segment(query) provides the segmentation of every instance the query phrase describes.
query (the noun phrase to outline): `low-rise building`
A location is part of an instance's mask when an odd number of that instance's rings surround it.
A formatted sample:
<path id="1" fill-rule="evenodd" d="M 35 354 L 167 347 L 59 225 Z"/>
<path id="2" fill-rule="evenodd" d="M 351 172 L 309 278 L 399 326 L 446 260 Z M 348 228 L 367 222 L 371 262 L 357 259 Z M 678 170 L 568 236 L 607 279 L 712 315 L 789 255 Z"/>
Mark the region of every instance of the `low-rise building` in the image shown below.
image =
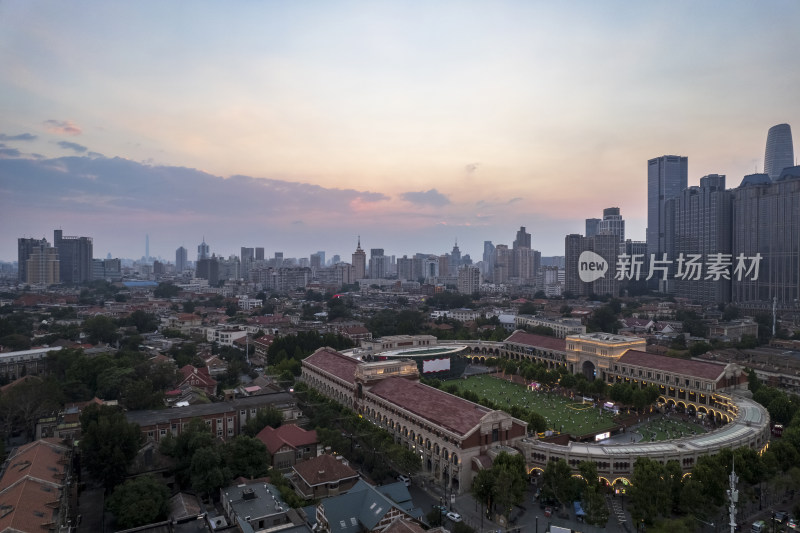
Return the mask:
<path id="1" fill-rule="evenodd" d="M 359 479 L 359 474 L 340 456 L 324 454 L 293 465 L 291 479 L 297 495 L 308 500 L 332 497 L 346 492 L 354 486 Z"/>
<path id="2" fill-rule="evenodd" d="M 267 426 L 255 437 L 264 443 L 271 457 L 272 467 L 281 470 L 289 470 L 297 463 L 317 456 L 318 448 L 318 440 L 316 431 L 305 430 L 294 424 L 286 424 L 275 428 Z"/>

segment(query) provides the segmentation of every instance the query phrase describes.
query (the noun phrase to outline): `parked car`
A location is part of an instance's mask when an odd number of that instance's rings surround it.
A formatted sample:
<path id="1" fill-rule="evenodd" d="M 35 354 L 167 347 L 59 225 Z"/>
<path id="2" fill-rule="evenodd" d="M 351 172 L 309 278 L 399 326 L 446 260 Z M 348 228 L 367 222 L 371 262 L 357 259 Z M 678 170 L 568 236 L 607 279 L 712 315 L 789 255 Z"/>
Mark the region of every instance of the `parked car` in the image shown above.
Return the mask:
<path id="1" fill-rule="evenodd" d="M 460 514 L 452 511 L 448 512 L 447 511 L 446 517 L 453 522 L 461 522 L 462 518 Z"/>
<path id="2" fill-rule="evenodd" d="M 551 516 L 553 513 L 553 508 L 549 506 L 547 506 L 546 508 L 545 506 L 544 515 L 546 517 L 551 517 Z"/>
<path id="3" fill-rule="evenodd" d="M 797 518 L 791 517 L 790 517 L 788 521 L 788 527 L 792 529 L 796 530 L 800 529 L 800 522 Z"/>
<path id="4" fill-rule="evenodd" d="M 446 507 L 442 505 L 434 504 L 431 506 L 435 509 L 438 509 L 442 514 L 446 514 L 448 512 Z"/>
<path id="5" fill-rule="evenodd" d="M 402 481 L 407 487 L 411 485 L 411 478 L 405 475 L 399 475 L 397 478 L 398 481 Z"/>
<path id="6" fill-rule="evenodd" d="M 774 519 L 776 522 L 783 523 L 787 521 L 788 521 L 789 516 L 788 512 L 784 511 L 778 511 L 774 513 Z"/>

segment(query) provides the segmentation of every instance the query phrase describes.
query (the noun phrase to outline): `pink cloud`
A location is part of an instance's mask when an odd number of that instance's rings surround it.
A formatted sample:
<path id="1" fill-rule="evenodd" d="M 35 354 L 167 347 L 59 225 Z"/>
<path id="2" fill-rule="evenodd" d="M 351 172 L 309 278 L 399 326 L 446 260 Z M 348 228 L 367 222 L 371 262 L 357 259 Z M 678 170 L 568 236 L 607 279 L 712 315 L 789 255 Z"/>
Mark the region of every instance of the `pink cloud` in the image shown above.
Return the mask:
<path id="1" fill-rule="evenodd" d="M 82 133 L 82 129 L 71 121 L 62 121 L 51 119 L 45 121 L 43 123 L 48 131 L 54 134 L 76 136 Z"/>

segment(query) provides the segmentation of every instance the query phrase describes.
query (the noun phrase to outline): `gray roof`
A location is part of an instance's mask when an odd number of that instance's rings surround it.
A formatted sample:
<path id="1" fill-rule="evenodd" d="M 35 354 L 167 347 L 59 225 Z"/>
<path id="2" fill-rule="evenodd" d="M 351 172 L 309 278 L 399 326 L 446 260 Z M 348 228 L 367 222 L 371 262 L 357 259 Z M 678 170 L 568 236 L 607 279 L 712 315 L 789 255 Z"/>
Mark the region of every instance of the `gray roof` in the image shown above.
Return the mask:
<path id="1" fill-rule="evenodd" d="M 350 533 L 359 532 L 363 529 L 370 530 L 387 514 L 392 507 L 402 509 L 381 493 L 376 488 L 360 480 L 351 490 L 344 494 L 325 499 L 323 503 L 325 510 L 325 516 L 330 526 L 331 533 Z"/>
<path id="2" fill-rule="evenodd" d="M 291 406 L 295 404 L 294 396 L 285 392 L 279 392 L 235 399 L 231 401 L 192 405 L 158 410 L 148 410 L 130 411 L 126 413 L 126 417 L 129 422 L 145 426 L 156 424 L 165 424 L 177 418 L 192 418 L 224 413 L 230 411 L 262 406 L 268 404 L 280 409 L 281 406 Z"/>
<path id="3" fill-rule="evenodd" d="M 250 517 L 254 519 L 269 516 L 285 514 L 290 508 L 282 499 L 279 491 L 275 486 L 260 482 L 254 482 L 245 484 L 230 486 L 222 490 L 234 511 L 239 518 L 245 518 Z"/>

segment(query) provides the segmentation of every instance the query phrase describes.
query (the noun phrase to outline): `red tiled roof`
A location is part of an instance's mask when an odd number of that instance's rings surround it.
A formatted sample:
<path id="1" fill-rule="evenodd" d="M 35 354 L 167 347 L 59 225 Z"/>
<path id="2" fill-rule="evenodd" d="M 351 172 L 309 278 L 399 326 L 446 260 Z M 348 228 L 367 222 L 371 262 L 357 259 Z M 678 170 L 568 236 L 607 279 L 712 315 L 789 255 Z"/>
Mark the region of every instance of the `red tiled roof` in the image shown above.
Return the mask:
<path id="1" fill-rule="evenodd" d="M 462 436 L 466 435 L 478 425 L 483 417 L 493 411 L 487 408 L 466 400 L 420 383 L 399 377 L 389 377 L 380 381 L 369 390 L 369 394 L 373 394 L 410 412 L 421 418 Z"/>
<path id="2" fill-rule="evenodd" d="M 366 327 L 362 326 L 352 326 L 344 329 L 344 332 L 348 334 L 364 334 L 369 333 L 369 331 Z"/>
<path id="3" fill-rule="evenodd" d="M 511 336 L 507 338 L 505 342 L 508 342 L 527 345 L 535 347 L 562 351 L 566 351 L 566 340 L 564 339 L 540 335 L 528 333 L 523 331 L 517 330 Z"/>
<path id="4" fill-rule="evenodd" d="M 313 486 L 357 477 L 358 475 L 356 471 L 331 455 L 326 454 L 302 462 L 293 466 L 293 468 L 309 486 Z"/>
<path id="5" fill-rule="evenodd" d="M 318 443 L 316 431 L 307 431 L 293 424 L 289 424 L 274 428 L 268 426 L 263 429 L 256 437 L 264 443 L 271 455 L 274 454 L 284 445 L 290 445 L 293 449 Z"/>
<path id="6" fill-rule="evenodd" d="M 636 350 L 629 350 L 617 360 L 621 364 L 636 365 L 663 371 L 668 372 L 673 372 L 705 379 L 716 380 L 720 378 L 724 372 L 724 366 L 720 364 L 690 360 L 680 359 L 648 353 Z"/>
<path id="7" fill-rule="evenodd" d="M 324 347 L 317 350 L 311 355 L 304 359 L 304 362 L 329 373 L 351 384 L 355 383 L 354 377 L 356 368 L 359 362 L 355 359 L 344 355 L 328 347 Z"/>

